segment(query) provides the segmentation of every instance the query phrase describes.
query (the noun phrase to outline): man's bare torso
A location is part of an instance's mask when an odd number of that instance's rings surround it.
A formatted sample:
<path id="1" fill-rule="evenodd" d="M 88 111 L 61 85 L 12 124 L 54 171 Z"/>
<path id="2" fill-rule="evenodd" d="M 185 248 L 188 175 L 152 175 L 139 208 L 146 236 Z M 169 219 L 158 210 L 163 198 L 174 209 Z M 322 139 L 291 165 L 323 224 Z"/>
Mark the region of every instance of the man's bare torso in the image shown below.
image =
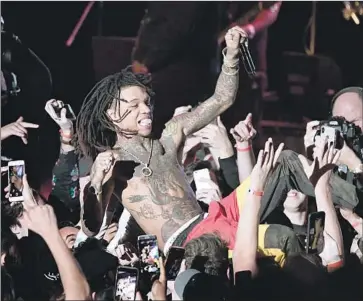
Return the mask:
<path id="1" fill-rule="evenodd" d="M 132 156 L 123 150 L 119 150 L 121 157 L 121 161 L 116 171 L 118 175 L 117 178 L 121 178 L 123 183 L 118 185 L 126 185 L 122 192 L 122 203 L 129 211 L 141 228 L 148 234 L 152 234 L 157 235 L 159 247 L 162 248 L 169 237 L 185 223 L 197 215 L 201 213 L 201 209 L 189 184 L 186 179 L 183 169 L 178 162 L 175 150 L 166 150 L 159 140 L 154 140 L 153 145 L 152 157 L 150 163 L 150 167 L 153 173 L 150 177 L 145 177 L 141 175 L 141 170 L 144 166 Z M 146 148 L 141 145 L 134 145 L 126 149 L 143 162 L 147 162 L 150 154 L 150 148 Z"/>

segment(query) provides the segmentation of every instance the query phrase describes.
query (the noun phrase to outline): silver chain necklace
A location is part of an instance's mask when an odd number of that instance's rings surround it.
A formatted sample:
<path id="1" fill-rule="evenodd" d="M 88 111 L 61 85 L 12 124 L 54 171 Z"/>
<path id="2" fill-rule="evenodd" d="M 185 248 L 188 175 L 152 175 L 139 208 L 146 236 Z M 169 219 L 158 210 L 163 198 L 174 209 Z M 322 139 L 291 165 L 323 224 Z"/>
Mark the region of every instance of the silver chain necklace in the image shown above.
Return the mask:
<path id="1" fill-rule="evenodd" d="M 151 148 L 149 156 L 147 163 L 146 163 L 141 160 L 135 155 L 130 152 L 121 146 L 118 147 L 130 155 L 142 164 L 145 166 L 141 169 L 141 172 L 144 177 L 149 177 L 151 176 L 153 172 L 149 166 L 150 164 L 153 148 L 153 140 L 151 140 Z"/>

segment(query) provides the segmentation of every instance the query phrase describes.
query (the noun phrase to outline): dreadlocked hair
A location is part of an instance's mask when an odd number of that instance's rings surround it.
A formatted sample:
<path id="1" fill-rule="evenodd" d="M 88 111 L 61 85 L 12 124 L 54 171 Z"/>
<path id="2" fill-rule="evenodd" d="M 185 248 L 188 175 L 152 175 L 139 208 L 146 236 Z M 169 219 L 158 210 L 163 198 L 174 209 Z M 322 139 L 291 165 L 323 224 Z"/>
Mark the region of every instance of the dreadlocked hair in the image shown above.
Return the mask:
<path id="1" fill-rule="evenodd" d="M 98 154 L 112 148 L 115 144 L 119 130 L 106 113 L 116 98 L 115 112 L 119 118 L 117 122 L 121 121 L 124 117 L 119 115 L 119 107 L 122 100 L 119 96 L 120 90 L 125 87 L 136 86 L 144 88 L 150 97 L 154 95 L 151 86 L 151 76 L 132 72 L 130 65 L 120 72 L 106 77 L 97 83 L 88 94 L 85 99 L 76 120 L 76 133 L 74 143 L 77 153 L 81 155 L 95 159 Z"/>

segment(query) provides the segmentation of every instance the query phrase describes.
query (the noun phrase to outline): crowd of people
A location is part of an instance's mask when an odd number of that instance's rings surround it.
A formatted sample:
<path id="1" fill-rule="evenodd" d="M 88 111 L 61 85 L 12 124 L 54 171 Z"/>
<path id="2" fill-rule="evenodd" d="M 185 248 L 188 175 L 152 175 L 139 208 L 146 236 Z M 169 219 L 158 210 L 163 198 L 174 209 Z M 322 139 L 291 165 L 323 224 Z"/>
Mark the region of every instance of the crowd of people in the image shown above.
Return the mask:
<path id="1" fill-rule="evenodd" d="M 336 94 L 332 101 L 332 116 L 341 117 L 332 121 L 312 121 L 307 124 L 304 142 L 306 154 L 298 154 L 268 139 L 261 150 L 254 149 L 253 140 L 256 136 L 252 113 L 241 117 L 232 130 L 225 127 L 220 117 L 235 101 L 239 84 L 240 44 L 247 36 L 240 27 L 233 27 L 226 33 L 223 65 L 213 94 L 195 107 L 187 106 L 176 108 L 173 118 L 166 123 L 160 136 L 153 132 L 153 104 L 152 79 L 149 75 L 135 72 L 128 68 L 105 78 L 95 85 L 85 99 L 75 122 L 64 103 L 51 98 L 44 109 L 59 127 L 60 152 L 53 170 L 52 186 L 49 193 L 45 183 L 38 189 L 29 186 L 25 164 L 17 169 L 7 167 L 15 158 L 2 167 L 2 229 L 1 242 L 2 300 L 202 300 L 325 300 L 335 298 L 346 300 L 363 300 L 363 242 L 362 238 L 363 194 L 363 88 L 349 87 Z M 147 249 L 138 248 L 138 236 L 146 234 L 156 236 L 160 259 L 153 277 L 140 271 Z M 30 131 L 38 131 L 38 125 L 19 119 L 1 127 L 1 141 L 15 135 L 25 143 Z M 165 267 L 173 248 L 184 249 L 179 271 L 169 272 Z M 23 170 L 17 190 L 22 196 L 21 202 L 11 200 L 13 184 L 19 177 L 19 168 Z M 88 172 L 81 176 L 79 167 L 86 159 L 91 163 Z M 334 129 L 334 137 L 327 135 L 323 129 Z M 167 279 L 173 272 L 176 279 Z"/>

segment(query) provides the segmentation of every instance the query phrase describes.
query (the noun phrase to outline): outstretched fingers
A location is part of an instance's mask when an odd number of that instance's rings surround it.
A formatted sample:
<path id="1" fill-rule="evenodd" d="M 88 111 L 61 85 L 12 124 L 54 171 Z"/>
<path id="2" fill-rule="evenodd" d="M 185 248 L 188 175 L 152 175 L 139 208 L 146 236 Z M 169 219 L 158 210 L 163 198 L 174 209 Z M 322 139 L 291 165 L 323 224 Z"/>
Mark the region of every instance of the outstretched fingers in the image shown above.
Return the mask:
<path id="1" fill-rule="evenodd" d="M 280 143 L 278 147 L 275 152 L 274 156 L 273 163 L 272 167 L 274 168 L 276 166 L 277 162 L 278 159 L 284 147 L 284 143 Z"/>

